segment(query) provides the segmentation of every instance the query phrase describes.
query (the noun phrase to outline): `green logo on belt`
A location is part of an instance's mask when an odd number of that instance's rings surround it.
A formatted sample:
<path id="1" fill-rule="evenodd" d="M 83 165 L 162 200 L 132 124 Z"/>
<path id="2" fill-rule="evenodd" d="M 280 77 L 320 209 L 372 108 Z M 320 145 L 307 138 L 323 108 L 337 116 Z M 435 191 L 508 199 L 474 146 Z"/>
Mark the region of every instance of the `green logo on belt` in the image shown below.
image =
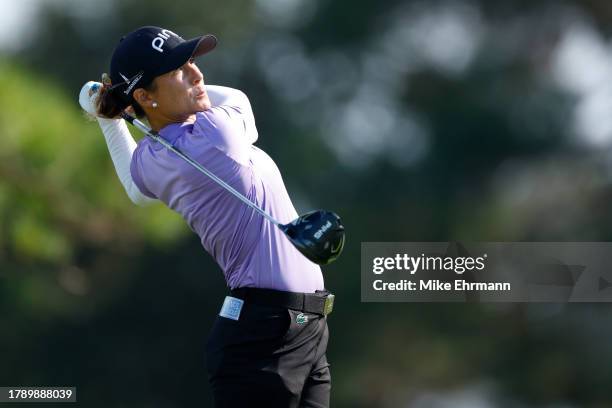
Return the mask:
<path id="1" fill-rule="evenodd" d="M 333 309 L 334 301 L 335 296 L 333 294 L 329 294 L 326 298 L 325 300 L 324 307 L 324 315 L 327 315 L 331 313 Z"/>
<path id="2" fill-rule="evenodd" d="M 308 322 L 308 316 L 303 313 L 301 313 L 297 315 L 296 320 L 296 322 L 299 326 Z"/>

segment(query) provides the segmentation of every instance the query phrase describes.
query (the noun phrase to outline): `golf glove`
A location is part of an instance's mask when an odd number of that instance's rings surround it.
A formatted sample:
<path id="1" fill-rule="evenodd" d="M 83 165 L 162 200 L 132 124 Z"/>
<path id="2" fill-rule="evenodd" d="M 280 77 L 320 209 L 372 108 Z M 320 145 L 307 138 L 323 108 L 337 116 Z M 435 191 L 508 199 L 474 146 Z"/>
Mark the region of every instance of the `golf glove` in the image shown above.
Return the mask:
<path id="1" fill-rule="evenodd" d="M 96 104 L 99 89 L 101 89 L 102 83 L 91 81 L 86 82 L 81 89 L 79 96 L 79 102 L 82 109 L 86 111 L 89 115 L 93 117 L 97 117 Z"/>

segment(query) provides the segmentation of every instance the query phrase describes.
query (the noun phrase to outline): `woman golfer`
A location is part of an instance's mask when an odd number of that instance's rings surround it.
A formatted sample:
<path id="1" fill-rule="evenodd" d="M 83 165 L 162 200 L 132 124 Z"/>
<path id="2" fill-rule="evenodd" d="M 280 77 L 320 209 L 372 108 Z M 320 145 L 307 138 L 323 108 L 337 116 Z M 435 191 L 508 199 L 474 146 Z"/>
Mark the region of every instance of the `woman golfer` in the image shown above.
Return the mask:
<path id="1" fill-rule="evenodd" d="M 139 117 L 146 116 L 150 125 L 161 137 L 198 162 L 282 223 L 287 223 L 298 217 L 277 167 L 267 154 L 253 145 L 258 136 L 250 103 L 241 91 L 219 86 L 205 85 L 203 75 L 192 59 L 213 50 L 218 42 L 214 36 L 207 35 L 186 41 L 169 30 L 148 26 L 129 33 L 118 44 L 112 56 L 109 79 L 99 83 L 89 82 L 83 87 L 80 97 L 81 106 L 97 118 L 105 136 L 116 171 L 131 200 L 139 206 L 158 199 L 181 215 L 222 269 L 231 292 L 224 301 L 207 343 L 207 364 L 216 407 L 329 407 L 330 373 L 326 357 L 328 334 L 324 301 L 332 296 L 325 291 L 321 269 L 303 256 L 275 226 L 156 141 L 145 137 L 136 144 L 119 114 L 130 107 Z"/>

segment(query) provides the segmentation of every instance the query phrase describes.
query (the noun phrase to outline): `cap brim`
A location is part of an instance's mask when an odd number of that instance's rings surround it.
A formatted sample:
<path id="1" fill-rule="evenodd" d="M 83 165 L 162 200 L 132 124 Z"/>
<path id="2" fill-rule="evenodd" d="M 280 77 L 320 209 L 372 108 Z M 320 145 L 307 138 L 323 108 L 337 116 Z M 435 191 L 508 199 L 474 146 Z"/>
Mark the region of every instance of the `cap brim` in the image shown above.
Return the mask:
<path id="1" fill-rule="evenodd" d="M 161 75 L 174 70 L 182 66 L 191 58 L 200 56 L 209 52 L 215 48 L 217 44 L 217 39 L 214 35 L 208 34 L 184 42 L 175 47 L 172 51 L 172 53 L 167 59 L 163 66 L 161 66 L 157 75 Z"/>
<path id="2" fill-rule="evenodd" d="M 197 57 L 209 52 L 213 50 L 216 46 L 218 41 L 216 37 L 212 34 L 208 34 L 186 42 L 188 43 L 195 42 L 195 47 L 193 48 L 192 57 Z"/>

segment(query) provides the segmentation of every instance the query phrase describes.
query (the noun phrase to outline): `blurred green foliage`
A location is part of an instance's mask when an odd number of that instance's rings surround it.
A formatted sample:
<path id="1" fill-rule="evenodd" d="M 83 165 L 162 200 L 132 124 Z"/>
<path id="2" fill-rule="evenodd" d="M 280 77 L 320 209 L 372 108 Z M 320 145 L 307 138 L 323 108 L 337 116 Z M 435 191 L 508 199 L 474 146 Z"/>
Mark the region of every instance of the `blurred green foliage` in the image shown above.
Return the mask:
<path id="1" fill-rule="evenodd" d="M 137 210 L 127 198 L 116 178 L 102 137 L 96 124 L 76 108 L 72 98 L 50 82 L 35 76 L 17 65 L 3 63 L 0 67 L 0 103 L 3 107 L 0 122 L 2 160 L 0 164 L 0 203 L 2 247 L 0 262 L 1 276 L 9 278 L 17 293 L 18 305 L 31 313 L 44 311 L 60 315 L 79 313 L 72 295 L 89 295 L 97 297 L 91 286 L 99 284 L 96 272 L 102 280 L 118 262 L 107 262 L 115 256 L 137 257 L 143 255 L 145 241 L 157 249 L 189 234 L 188 230 L 180 218 L 159 205 Z"/>

